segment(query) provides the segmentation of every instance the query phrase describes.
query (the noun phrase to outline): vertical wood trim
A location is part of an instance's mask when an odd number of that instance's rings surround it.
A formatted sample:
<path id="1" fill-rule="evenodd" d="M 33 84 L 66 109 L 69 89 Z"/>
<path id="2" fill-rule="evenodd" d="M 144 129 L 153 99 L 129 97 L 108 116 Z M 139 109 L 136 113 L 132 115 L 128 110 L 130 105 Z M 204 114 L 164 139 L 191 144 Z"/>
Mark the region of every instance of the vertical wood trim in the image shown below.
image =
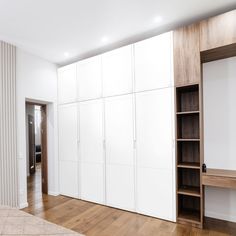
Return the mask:
<path id="1" fill-rule="evenodd" d="M 18 206 L 18 192 L 17 169 L 16 146 L 16 48 L 13 46 L 4 42 L 0 41 L 0 204 L 5 205 L 16 207 Z"/>
<path id="2" fill-rule="evenodd" d="M 42 105 L 41 108 L 41 121 L 42 119 L 41 126 L 41 140 L 42 162 L 42 193 L 47 194 L 48 194 L 48 165 L 47 148 L 47 107 L 46 105 Z"/>

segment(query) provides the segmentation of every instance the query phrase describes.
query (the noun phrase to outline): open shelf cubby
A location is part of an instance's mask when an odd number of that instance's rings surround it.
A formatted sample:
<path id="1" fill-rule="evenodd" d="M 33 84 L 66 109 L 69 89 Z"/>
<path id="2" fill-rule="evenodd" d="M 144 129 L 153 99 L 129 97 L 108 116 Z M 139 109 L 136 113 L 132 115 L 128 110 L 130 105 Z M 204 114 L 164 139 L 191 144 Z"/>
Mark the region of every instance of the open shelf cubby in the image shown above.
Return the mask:
<path id="1" fill-rule="evenodd" d="M 190 85 L 192 86 L 177 87 L 176 91 L 177 103 L 177 113 L 186 112 L 184 113 L 191 112 L 189 113 L 199 111 L 199 86 L 197 85 Z"/>
<path id="2" fill-rule="evenodd" d="M 177 144 L 177 163 L 178 167 L 193 168 L 200 168 L 200 142 L 196 141 L 182 142 L 179 141 Z"/>
<path id="3" fill-rule="evenodd" d="M 199 115 L 198 113 L 194 114 L 181 115 L 177 115 L 177 121 L 178 125 L 177 130 L 177 135 L 178 139 L 199 139 L 200 135 L 199 128 Z"/>
<path id="4" fill-rule="evenodd" d="M 179 207 L 178 215 L 178 219 L 189 222 L 194 223 L 200 223 L 201 219 L 201 215 L 200 211 L 201 207 L 200 198 L 198 197 L 191 196 L 179 195 L 178 198 L 178 209 Z"/>
<path id="5" fill-rule="evenodd" d="M 189 195 L 198 196 L 200 196 L 200 170 L 196 169 L 182 168 L 178 168 L 178 193 Z"/>
<path id="6" fill-rule="evenodd" d="M 199 84 L 180 87 L 176 87 L 176 140 L 176 154 L 177 162 L 176 166 L 177 170 L 177 201 L 178 215 L 177 213 L 178 222 L 183 223 L 188 223 L 194 225 L 198 225 L 198 227 L 202 227 L 202 213 L 201 204 L 202 200 L 201 181 L 201 165 L 200 150 L 201 146 L 200 123 L 200 119 L 201 115 L 199 97 Z"/>

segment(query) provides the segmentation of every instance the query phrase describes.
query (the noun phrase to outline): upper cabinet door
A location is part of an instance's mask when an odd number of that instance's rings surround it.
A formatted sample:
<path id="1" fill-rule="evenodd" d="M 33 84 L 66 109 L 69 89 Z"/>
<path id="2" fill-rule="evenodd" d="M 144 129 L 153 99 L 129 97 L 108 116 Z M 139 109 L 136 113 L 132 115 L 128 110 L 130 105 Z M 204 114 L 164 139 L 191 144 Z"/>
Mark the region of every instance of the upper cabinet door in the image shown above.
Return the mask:
<path id="1" fill-rule="evenodd" d="M 77 153 L 78 145 L 77 140 L 78 142 L 77 135 L 77 123 L 78 125 L 77 116 L 77 105 L 78 104 L 74 103 L 73 104 L 61 105 L 59 106 L 58 111 L 58 124 L 59 130 L 58 129 L 59 140 L 59 159 L 65 161 L 76 161 L 78 160 Z"/>
<path id="2" fill-rule="evenodd" d="M 72 64 L 58 69 L 58 100 L 59 104 L 75 102 L 77 99 L 77 89 L 76 70 L 76 64 Z"/>
<path id="3" fill-rule="evenodd" d="M 132 45 L 128 45 L 130 46 L 123 47 L 104 54 L 102 56 L 102 64 L 103 86 L 103 97 L 122 94 L 131 93 L 132 91 L 133 80 L 132 63 Z"/>
<path id="4" fill-rule="evenodd" d="M 79 106 L 80 120 L 80 157 L 81 161 L 85 162 L 102 163 L 104 162 L 103 151 L 103 143 L 104 139 L 103 126 L 103 102 L 101 98 L 97 100 L 87 101 L 85 102 L 81 102 Z"/>
<path id="5" fill-rule="evenodd" d="M 85 60 L 79 61 L 77 64 L 77 69 L 78 89 L 78 97 L 80 101 L 83 100 L 93 99 L 98 98 L 102 96 L 102 92 L 101 71 L 101 56 L 97 56 Z"/>
<path id="6" fill-rule="evenodd" d="M 135 58 L 135 91 L 141 91 L 172 86 L 173 84 L 173 64 L 172 51 L 173 47 L 172 32 L 169 32 L 140 42 L 135 44 L 135 52 L 134 50 Z"/>
<path id="7" fill-rule="evenodd" d="M 173 92 L 173 88 L 166 88 L 158 90 L 139 93 L 136 96 L 136 116 L 137 138 L 137 165 L 141 167 L 150 168 L 172 169 L 173 165 L 173 146 L 174 134 L 173 130 L 174 122 L 174 115 Z"/>
<path id="8" fill-rule="evenodd" d="M 201 77 L 201 66 L 200 59 L 199 36 L 199 24 L 195 24 L 183 27 L 178 29 L 174 31 L 174 66 L 175 86 L 182 86 L 196 83 L 200 83 Z"/>
<path id="9" fill-rule="evenodd" d="M 229 45 L 234 44 L 236 43 L 236 29 L 235 25 L 236 19 L 236 10 L 235 10 L 228 12 L 202 21 L 201 20 L 200 27 L 200 51 L 210 50 L 211 49 L 225 46 Z"/>

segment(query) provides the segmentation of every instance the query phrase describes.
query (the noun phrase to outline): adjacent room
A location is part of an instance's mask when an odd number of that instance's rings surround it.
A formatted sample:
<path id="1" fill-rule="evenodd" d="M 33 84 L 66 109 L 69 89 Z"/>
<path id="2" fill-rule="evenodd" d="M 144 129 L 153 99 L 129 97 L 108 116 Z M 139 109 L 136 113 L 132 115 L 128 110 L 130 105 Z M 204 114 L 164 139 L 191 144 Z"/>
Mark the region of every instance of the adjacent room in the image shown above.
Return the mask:
<path id="1" fill-rule="evenodd" d="M 99 0 L 56 0 L 0 0 L 0 235 L 39 236 L 45 235 L 60 236 L 197 236 L 236 236 L 236 60 L 236 0 L 208 0 L 202 1 L 172 0 Z"/>

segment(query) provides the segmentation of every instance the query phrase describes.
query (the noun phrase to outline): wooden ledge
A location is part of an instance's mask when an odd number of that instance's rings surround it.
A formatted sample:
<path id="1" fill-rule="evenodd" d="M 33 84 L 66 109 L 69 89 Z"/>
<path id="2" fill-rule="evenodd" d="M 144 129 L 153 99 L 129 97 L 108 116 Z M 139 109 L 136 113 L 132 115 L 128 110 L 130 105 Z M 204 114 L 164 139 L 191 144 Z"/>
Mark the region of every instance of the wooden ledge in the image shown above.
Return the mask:
<path id="1" fill-rule="evenodd" d="M 206 173 L 202 173 L 202 184 L 206 186 L 210 186 L 217 187 L 225 188 L 236 189 L 236 171 L 234 170 L 215 169 L 207 169 L 207 171 Z"/>

